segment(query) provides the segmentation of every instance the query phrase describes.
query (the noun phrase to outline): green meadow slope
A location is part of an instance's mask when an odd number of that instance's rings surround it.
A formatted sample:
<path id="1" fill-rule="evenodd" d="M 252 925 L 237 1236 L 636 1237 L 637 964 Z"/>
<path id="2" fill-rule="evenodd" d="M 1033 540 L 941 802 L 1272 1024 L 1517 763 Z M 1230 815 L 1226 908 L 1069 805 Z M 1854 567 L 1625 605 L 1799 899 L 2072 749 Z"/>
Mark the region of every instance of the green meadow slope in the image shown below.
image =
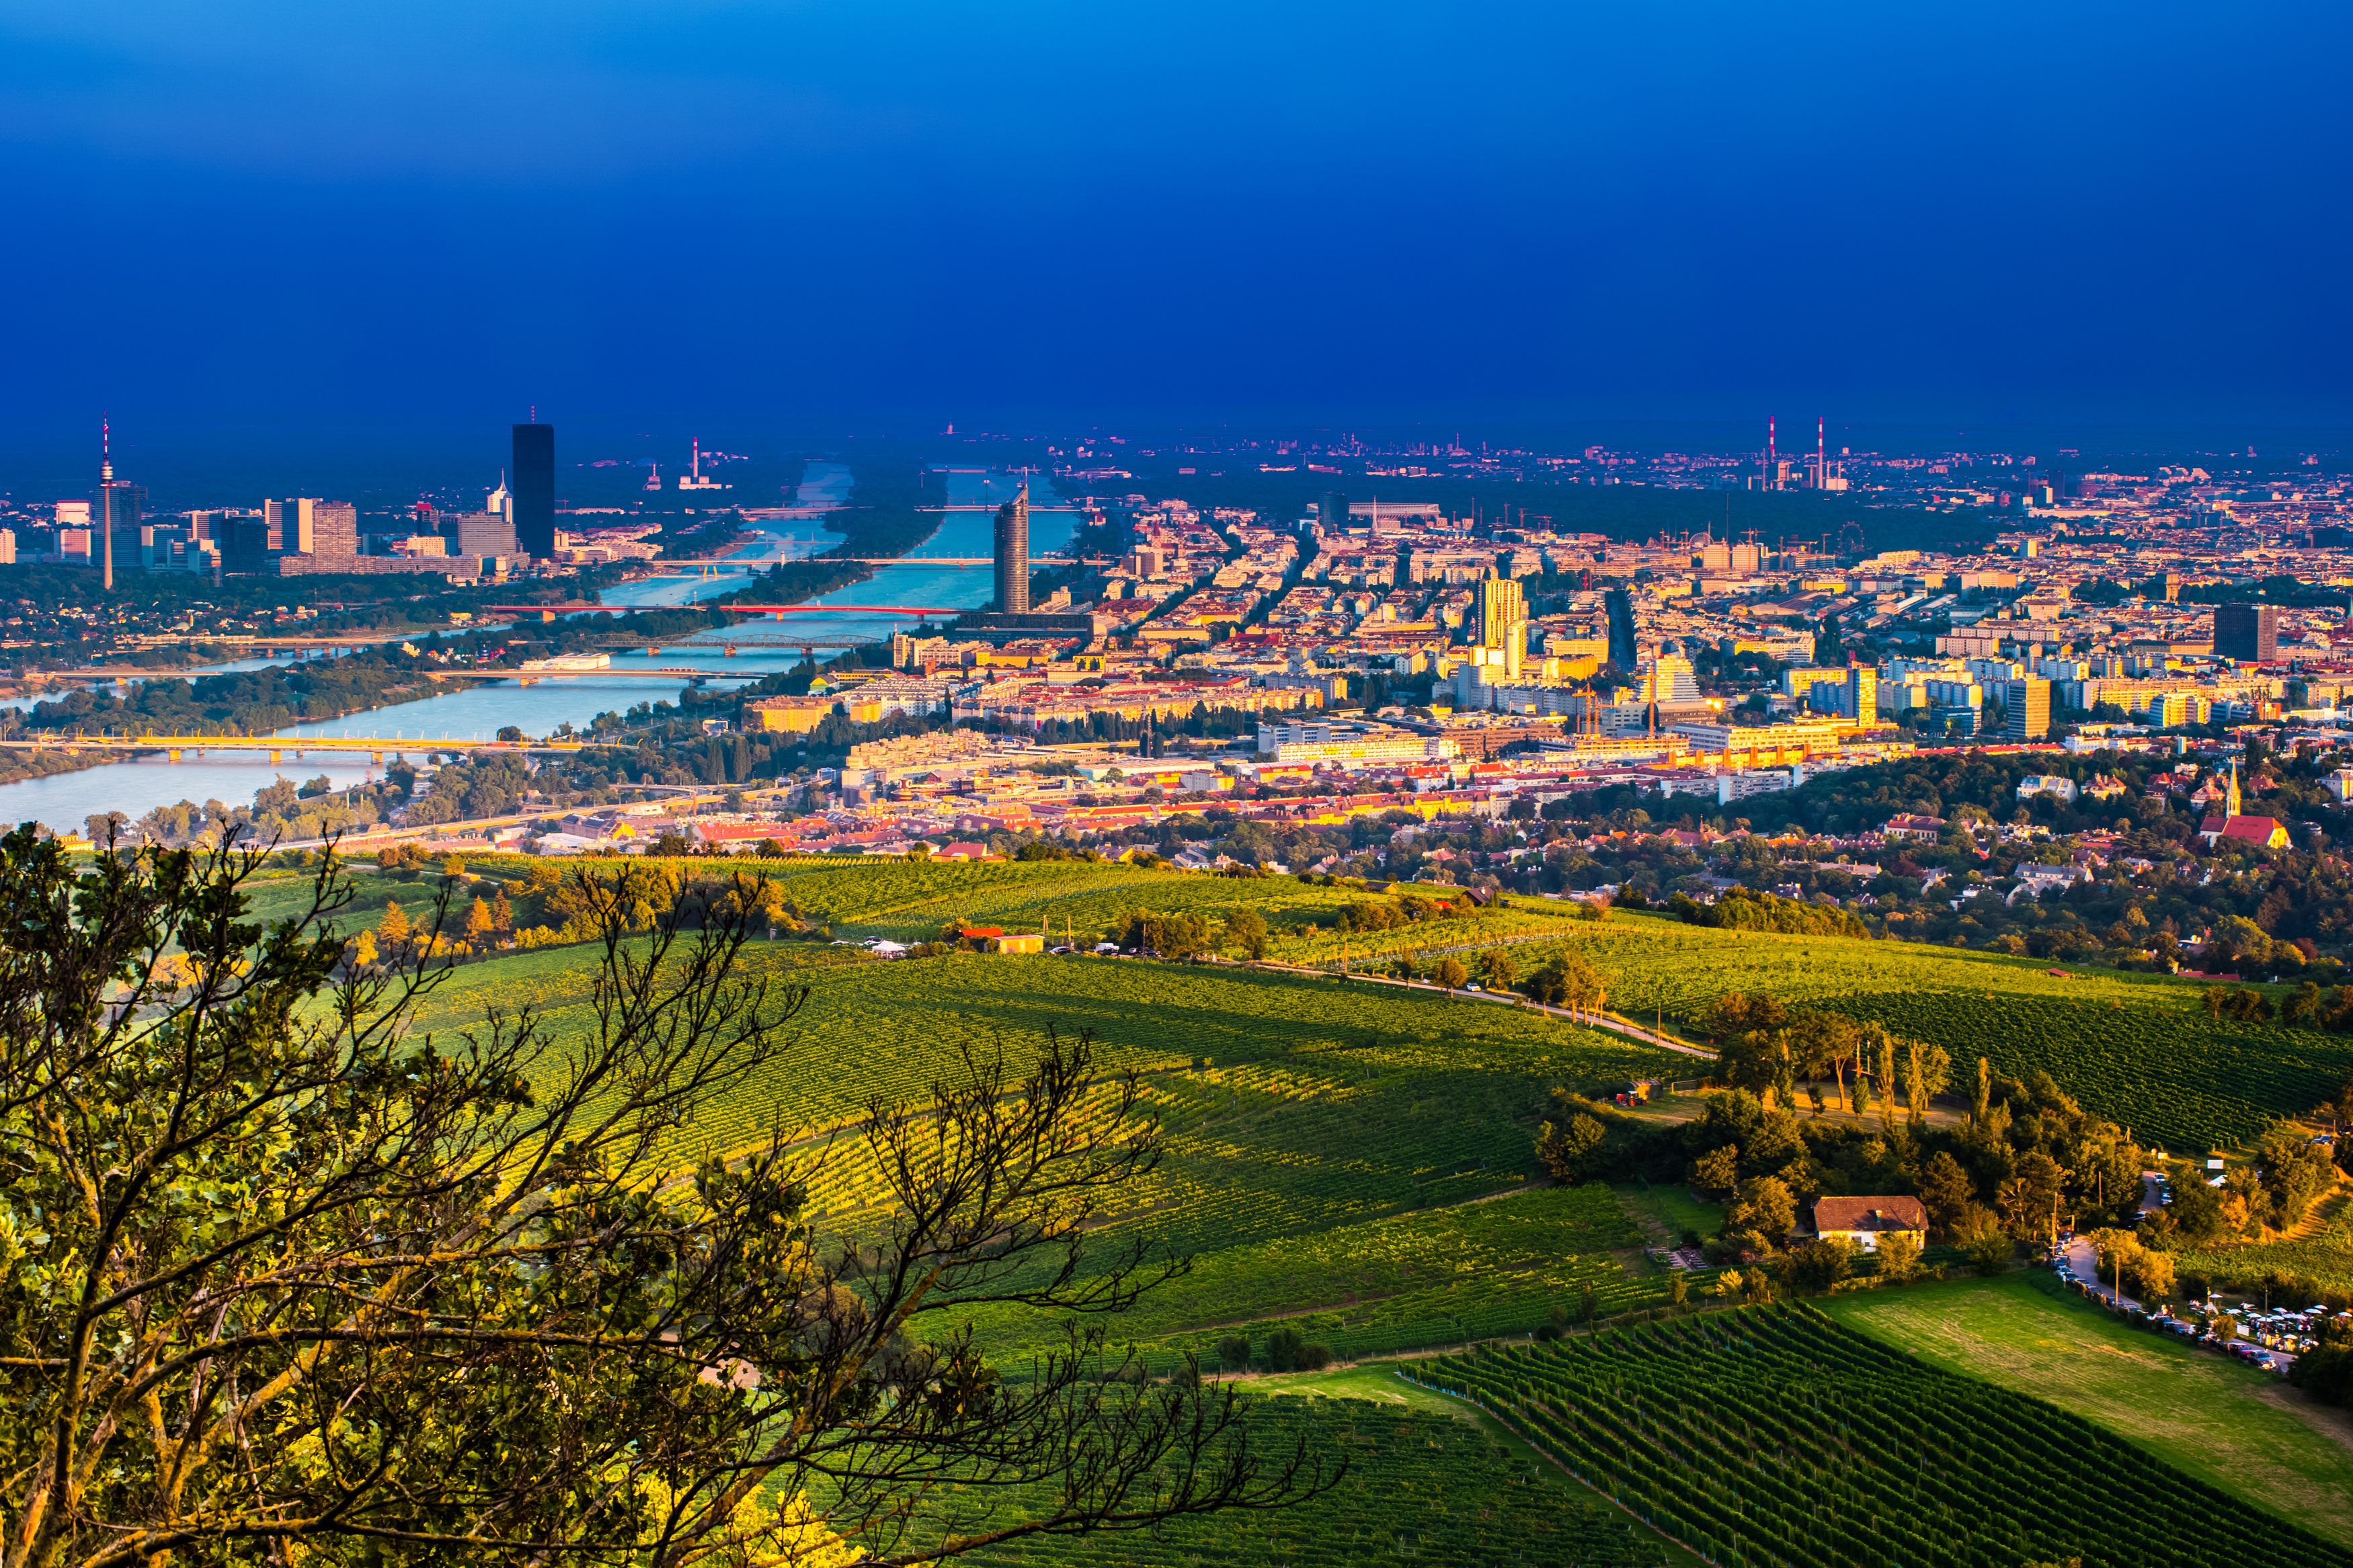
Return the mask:
<path id="1" fill-rule="evenodd" d="M 2353 1417 L 2313 1404 L 2265 1373 L 2162 1335 L 2136 1330 L 2078 1298 L 2050 1294 L 2024 1275 L 1835 1297 L 1823 1306 L 1841 1324 L 1936 1364 L 2032 1395 L 2091 1421 L 2202 1481 L 2344 1545 L 2353 1546 Z"/>

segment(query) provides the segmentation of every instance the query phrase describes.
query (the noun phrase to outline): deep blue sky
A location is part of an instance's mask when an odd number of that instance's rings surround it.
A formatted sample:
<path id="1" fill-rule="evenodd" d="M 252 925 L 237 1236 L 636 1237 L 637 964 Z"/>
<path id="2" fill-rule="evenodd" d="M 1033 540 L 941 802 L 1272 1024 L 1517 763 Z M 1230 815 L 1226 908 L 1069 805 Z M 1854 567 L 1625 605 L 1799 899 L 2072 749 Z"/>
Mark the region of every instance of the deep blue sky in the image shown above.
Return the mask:
<path id="1" fill-rule="evenodd" d="M 1496 5 L 710 3 L 555 0 L 203 5 L 21 0 L 0 12 L 0 181 L 8 192 L 0 416 L 41 428 L 111 405 L 123 419 L 409 418 L 788 413 L 973 424 L 1035 417 L 1792 417 L 2348 420 L 2346 8 L 2344 5 Z"/>

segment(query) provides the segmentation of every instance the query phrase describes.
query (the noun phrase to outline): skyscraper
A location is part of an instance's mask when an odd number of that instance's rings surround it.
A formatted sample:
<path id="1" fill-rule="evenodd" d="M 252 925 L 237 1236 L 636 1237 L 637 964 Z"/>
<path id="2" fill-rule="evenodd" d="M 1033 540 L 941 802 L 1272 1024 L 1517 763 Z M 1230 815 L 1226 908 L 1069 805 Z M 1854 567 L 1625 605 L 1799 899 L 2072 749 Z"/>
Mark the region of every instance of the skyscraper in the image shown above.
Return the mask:
<path id="1" fill-rule="evenodd" d="M 2217 655 L 2241 662 L 2271 662 L 2278 658 L 2277 630 L 2278 606 L 2271 605 L 2228 604 L 2218 606 L 2213 616 L 2214 650 Z"/>
<path id="2" fill-rule="evenodd" d="M 542 561 L 553 559 L 555 551 L 554 499 L 554 437 L 551 424 L 518 424 L 512 426 L 512 512 L 517 545 L 522 552 Z"/>
<path id="3" fill-rule="evenodd" d="M 1026 613 L 1029 610 L 1029 512 L 1026 479 L 1016 497 L 1000 507 L 995 518 L 993 542 L 994 547 L 996 609 L 1001 613 Z"/>

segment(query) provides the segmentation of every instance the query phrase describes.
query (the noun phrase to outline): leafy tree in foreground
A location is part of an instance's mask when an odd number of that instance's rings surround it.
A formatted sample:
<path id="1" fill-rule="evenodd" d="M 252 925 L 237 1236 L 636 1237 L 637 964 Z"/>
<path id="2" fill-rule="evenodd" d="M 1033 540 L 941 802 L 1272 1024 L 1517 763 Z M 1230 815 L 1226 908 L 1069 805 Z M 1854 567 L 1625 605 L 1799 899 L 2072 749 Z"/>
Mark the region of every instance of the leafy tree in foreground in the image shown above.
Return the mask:
<path id="1" fill-rule="evenodd" d="M 493 1012 L 457 1038 L 412 1034 L 415 1002 L 439 977 L 415 968 L 360 969 L 326 926 L 345 893 L 329 856 L 301 919 L 250 922 L 241 885 L 257 859 L 229 850 L 115 853 L 79 874 L 56 844 L 20 829 L 0 847 L 0 1563 L 14 1568 L 200 1562 L 406 1564 L 913 1563 L 1037 1532 L 1146 1528 L 1176 1515 L 1293 1502 L 1320 1484 L 1296 1449 L 1264 1465 L 1246 1447 L 1235 1406 L 1186 1377 L 1153 1388 L 1087 1335 L 1006 1376 L 975 1354 L 962 1319 L 990 1303 L 1081 1312 L 1115 1310 L 1182 1268 L 1133 1248 L 1082 1260 L 1079 1243 L 1110 1191 L 1152 1167 L 1158 1146 L 1132 1116 L 1133 1083 L 1097 1079 L 1087 1042 L 1049 1037 L 1025 1074 L 967 1047 L 955 1077 L 916 1104 L 873 1104 L 858 1148 L 686 1162 L 673 1152 L 716 1099 L 801 1049 L 779 1032 L 806 996 L 743 977 L 743 918 L 664 916 L 633 940 L 616 889 L 591 883 L 606 940 L 585 1022 L 558 1040 L 529 1011 Z M 883 1218 L 836 1250 L 803 1217 L 804 1183 L 817 1165 L 855 1156 L 889 1189 Z"/>

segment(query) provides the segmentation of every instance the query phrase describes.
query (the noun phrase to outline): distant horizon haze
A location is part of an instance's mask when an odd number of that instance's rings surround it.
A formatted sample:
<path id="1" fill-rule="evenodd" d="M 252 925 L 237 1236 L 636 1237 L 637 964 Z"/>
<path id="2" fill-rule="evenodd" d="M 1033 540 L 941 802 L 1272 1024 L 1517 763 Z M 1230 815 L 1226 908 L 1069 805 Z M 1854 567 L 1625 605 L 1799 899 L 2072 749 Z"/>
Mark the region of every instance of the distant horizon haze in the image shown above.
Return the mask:
<path id="1" fill-rule="evenodd" d="M 438 506 L 478 507 L 511 462 L 511 421 L 487 418 L 182 421 L 114 413 L 113 462 L 121 477 L 149 489 L 151 512 L 259 504 L 264 497 L 316 494 L 382 510 L 431 498 Z M 1044 423 L 998 431 L 866 420 L 705 416 L 562 416 L 539 408 L 556 431 L 556 496 L 564 506 L 778 506 L 792 458 L 879 454 L 948 465 L 1041 460 L 1048 442 L 1069 449 L 1091 426 Z M 1621 452 L 1753 455 L 1763 447 L 1765 420 L 1564 420 L 1533 424 L 1360 424 L 1165 426 L 1104 422 L 1092 458 L 1051 459 L 1081 467 L 1129 467 L 1142 477 L 1095 488 L 1182 493 L 1181 468 L 1240 474 L 1279 458 L 1273 451 L 1187 453 L 1186 447 L 1234 438 L 1314 440 L 1354 433 L 1373 447 L 1464 439 L 1466 446 L 1573 453 L 1596 443 Z M 2041 464 L 2079 473 L 2126 463 L 2201 462 L 2215 469 L 2282 476 L 2353 472 L 2353 426 L 2061 423 L 1896 424 L 1830 421 L 1827 449 L 1906 455 L 1957 450 L 2035 456 Z M 0 500 L 32 505 L 93 495 L 99 465 L 95 419 L 84 429 L 52 420 L 0 426 Z M 708 474 L 730 488 L 712 492 L 643 491 L 649 460 L 667 482 L 683 472 L 699 437 Z M 1813 419 L 1780 418 L 1780 453 L 1789 458 L 1812 454 Z M 1356 475 L 1345 482 L 1417 495 L 1445 480 Z"/>

